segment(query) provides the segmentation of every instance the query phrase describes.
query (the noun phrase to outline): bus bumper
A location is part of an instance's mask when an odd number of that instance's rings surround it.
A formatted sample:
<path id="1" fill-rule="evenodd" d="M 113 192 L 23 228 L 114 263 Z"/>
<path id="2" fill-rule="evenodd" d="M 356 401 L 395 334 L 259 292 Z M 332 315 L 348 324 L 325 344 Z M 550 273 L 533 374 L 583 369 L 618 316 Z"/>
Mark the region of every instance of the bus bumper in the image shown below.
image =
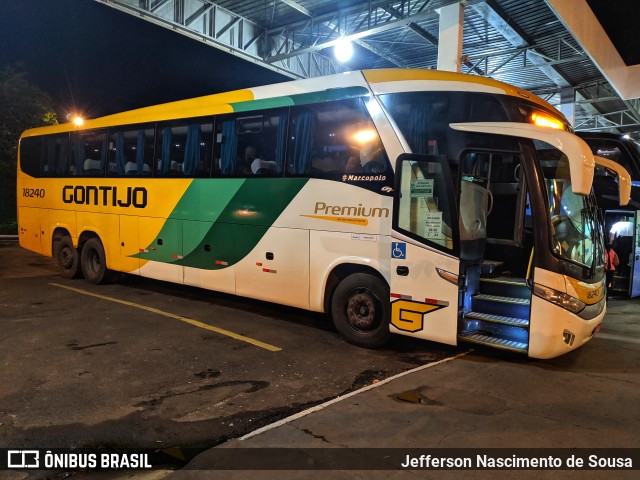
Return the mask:
<path id="1" fill-rule="evenodd" d="M 532 299 L 529 346 L 529 357 L 543 359 L 553 358 L 567 353 L 578 348 L 593 338 L 598 331 L 606 313 L 606 299 L 604 298 L 597 303 L 587 307 L 596 315 L 589 319 L 582 318 L 578 315 L 534 295 Z"/>

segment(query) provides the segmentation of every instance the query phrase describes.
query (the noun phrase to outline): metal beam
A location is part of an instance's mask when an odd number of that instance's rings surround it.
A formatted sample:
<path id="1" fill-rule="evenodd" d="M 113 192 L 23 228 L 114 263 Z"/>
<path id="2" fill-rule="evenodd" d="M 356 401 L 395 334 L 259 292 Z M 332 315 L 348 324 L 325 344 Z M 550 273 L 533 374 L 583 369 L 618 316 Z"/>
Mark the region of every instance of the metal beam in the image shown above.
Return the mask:
<path id="1" fill-rule="evenodd" d="M 376 26 L 366 29 L 353 31 L 337 37 L 328 41 L 319 42 L 307 47 L 293 46 L 287 50 L 287 52 L 267 57 L 265 61 L 271 64 L 282 60 L 304 54 L 316 52 L 333 46 L 341 40 L 357 40 L 390 30 L 401 28 L 415 21 L 420 21 L 435 15 L 434 11 L 430 10 L 409 18 L 394 20 L 389 20 L 389 18 L 379 22 Z"/>
<path id="2" fill-rule="evenodd" d="M 133 15 L 221 50 L 292 78 L 303 78 L 309 75 L 308 68 L 301 68 L 301 62 L 281 62 L 276 65 L 264 62 L 263 58 L 265 46 L 271 39 L 267 37 L 267 29 L 222 7 L 211 0 L 162 0 L 141 2 L 137 0 L 94 0 L 108 6 Z M 315 53 L 312 63 L 320 68 L 313 71 L 319 75 L 343 71 L 342 67 L 331 59 Z M 199 22 L 202 17 L 205 21 Z"/>
<path id="3" fill-rule="evenodd" d="M 541 54 L 533 49 L 532 42 L 528 37 L 508 16 L 493 0 L 487 0 L 471 4 L 468 8 L 473 9 L 488 22 L 490 26 L 500 33 L 512 46 L 526 49 L 526 62 L 533 64 L 537 67 L 558 86 L 563 87 L 567 87 L 571 86 L 569 82 L 543 58 Z"/>
<path id="4" fill-rule="evenodd" d="M 283 3 L 291 7 L 301 13 L 309 17 L 313 17 L 313 15 L 311 11 L 302 6 L 296 2 L 292 0 L 279 0 Z"/>
<path id="5" fill-rule="evenodd" d="M 402 28 L 436 15 L 435 9 L 457 3 L 461 0 L 409 0 L 395 1 L 372 0 L 314 16 L 307 20 L 296 22 L 268 31 L 272 48 L 264 60 L 272 64 L 300 55 L 308 55 L 333 46 L 342 38 L 354 41 L 361 41 L 370 36 L 390 30 Z M 396 64 L 398 60 L 382 56 Z"/>
<path id="6" fill-rule="evenodd" d="M 586 118 L 575 126 L 576 131 L 596 131 L 604 129 L 613 129 L 628 128 L 640 126 L 640 123 L 632 116 L 628 110 L 621 110 L 623 111 L 612 112 L 604 114 L 596 115 Z"/>
<path id="7" fill-rule="evenodd" d="M 573 51 L 573 55 L 563 58 L 562 39 L 560 39 L 556 58 L 543 54 L 526 34 L 497 4 L 494 0 L 484 0 L 468 5 L 485 19 L 491 27 L 498 31 L 512 45 L 523 50 L 523 60 L 522 64 L 509 70 L 494 70 L 490 74 L 505 73 L 516 71 L 524 71 L 527 67 L 527 63 L 533 65 L 541 71 L 560 88 L 572 87 L 571 83 L 554 67 L 563 63 L 571 63 L 583 60 L 587 57 L 585 53 L 569 46 Z M 582 106 L 593 116 L 597 116 L 602 113 L 593 105 L 587 104 Z M 576 90 L 576 101 L 584 99 L 582 92 Z M 510 62 L 504 62 L 503 67 Z"/>

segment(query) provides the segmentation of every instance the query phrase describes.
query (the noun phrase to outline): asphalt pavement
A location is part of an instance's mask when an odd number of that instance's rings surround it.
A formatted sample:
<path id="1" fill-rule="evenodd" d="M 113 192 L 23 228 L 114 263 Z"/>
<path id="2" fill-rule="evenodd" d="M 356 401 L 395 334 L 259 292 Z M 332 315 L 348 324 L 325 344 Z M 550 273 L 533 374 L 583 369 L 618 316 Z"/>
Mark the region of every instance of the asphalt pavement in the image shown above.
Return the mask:
<path id="1" fill-rule="evenodd" d="M 534 361 L 483 349 L 459 354 L 436 363 L 422 366 L 368 386 L 201 453 L 179 471 L 148 472 L 140 475 L 159 475 L 170 480 L 197 479 L 227 479 L 240 480 L 298 478 L 367 479 L 375 478 L 476 479 L 511 478 L 526 479 L 567 478 L 637 479 L 640 462 L 640 412 L 638 408 L 640 378 L 640 317 L 635 300 L 612 299 L 601 333 L 581 349 L 554 360 Z M 477 456 L 488 454 L 489 459 L 551 457 L 562 460 L 562 467 L 505 470 L 493 468 L 479 469 Z M 474 467 L 446 469 L 405 468 L 401 465 L 419 464 L 419 454 L 432 457 L 471 458 Z M 567 461 L 573 454 L 574 462 L 583 459 L 582 468 L 567 468 Z M 602 467 L 612 462 L 625 466 L 611 470 Z M 628 458 L 634 466 L 627 469 Z"/>

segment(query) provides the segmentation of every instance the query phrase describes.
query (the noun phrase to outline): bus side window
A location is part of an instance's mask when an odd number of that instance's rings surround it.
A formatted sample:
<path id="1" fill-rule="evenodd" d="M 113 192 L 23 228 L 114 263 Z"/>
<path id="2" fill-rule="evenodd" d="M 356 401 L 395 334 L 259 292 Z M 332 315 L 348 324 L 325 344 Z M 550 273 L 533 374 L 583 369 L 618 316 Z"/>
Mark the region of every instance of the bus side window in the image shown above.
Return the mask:
<path id="1" fill-rule="evenodd" d="M 278 109 L 253 112 L 249 114 L 220 117 L 216 123 L 214 158 L 214 169 L 224 176 L 278 176 L 282 174 L 285 155 L 288 109 Z"/>
<path id="2" fill-rule="evenodd" d="M 103 176 L 108 151 L 107 146 L 107 137 L 106 130 L 89 130 L 75 132 L 71 134 L 72 160 L 69 170 L 69 175 L 82 176 Z"/>
<path id="3" fill-rule="evenodd" d="M 288 174 L 301 175 L 319 178 L 339 178 L 348 173 L 381 174 L 391 169 L 377 132 L 365 109 L 361 99 L 350 99 L 343 101 L 302 106 L 292 109 L 292 117 L 289 139 Z"/>
<path id="4" fill-rule="evenodd" d="M 185 144 L 187 132 L 187 126 L 182 125 L 173 127 L 167 126 L 159 126 L 156 141 L 156 150 L 159 154 L 156 159 L 156 176 L 165 177 L 178 177 L 183 176 L 183 168 Z"/>
<path id="5" fill-rule="evenodd" d="M 51 135 L 44 137 L 43 154 L 43 167 L 42 165 L 43 176 L 50 177 L 63 177 L 68 175 L 69 171 L 69 152 L 70 148 L 69 141 L 69 133 L 57 135 Z"/>
<path id="6" fill-rule="evenodd" d="M 109 143 L 109 151 L 108 176 L 150 176 L 154 150 L 154 127 L 150 125 L 145 126 L 141 125 L 137 126 L 129 126 L 110 130 Z"/>
<path id="7" fill-rule="evenodd" d="M 42 148 L 42 137 L 25 137 L 20 140 L 20 170 L 30 176 L 35 177 L 39 177 L 41 173 L 40 168 L 41 168 Z"/>
<path id="8" fill-rule="evenodd" d="M 213 125 L 211 121 L 203 123 L 196 119 L 161 124 L 158 126 L 156 140 L 156 175 L 163 177 L 209 177 L 211 166 L 211 148 Z"/>
<path id="9" fill-rule="evenodd" d="M 208 178 L 211 176 L 212 164 L 213 136 L 213 123 L 209 123 L 200 125 L 200 136 L 199 147 L 198 164 L 196 169 L 195 176 L 199 178 Z"/>

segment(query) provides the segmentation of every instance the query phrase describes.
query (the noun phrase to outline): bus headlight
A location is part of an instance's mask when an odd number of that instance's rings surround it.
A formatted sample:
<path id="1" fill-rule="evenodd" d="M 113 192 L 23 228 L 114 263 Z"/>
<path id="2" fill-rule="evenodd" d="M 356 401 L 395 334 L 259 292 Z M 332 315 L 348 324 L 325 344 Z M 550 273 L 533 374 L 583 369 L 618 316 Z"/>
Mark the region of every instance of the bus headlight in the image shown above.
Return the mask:
<path id="1" fill-rule="evenodd" d="M 580 312 L 585 308 L 586 304 L 574 297 L 567 294 L 545 286 L 534 284 L 533 293 L 537 296 L 559 306 L 576 314 Z"/>

